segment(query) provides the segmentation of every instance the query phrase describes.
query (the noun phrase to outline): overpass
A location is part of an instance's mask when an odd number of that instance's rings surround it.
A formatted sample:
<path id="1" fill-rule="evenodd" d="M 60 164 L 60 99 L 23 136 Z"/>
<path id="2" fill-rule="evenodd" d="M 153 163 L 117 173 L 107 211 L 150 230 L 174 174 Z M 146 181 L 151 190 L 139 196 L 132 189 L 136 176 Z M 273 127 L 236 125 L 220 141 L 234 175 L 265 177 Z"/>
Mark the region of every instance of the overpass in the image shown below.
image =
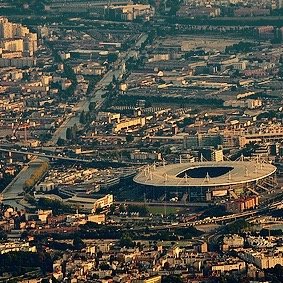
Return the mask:
<path id="1" fill-rule="evenodd" d="M 27 151 L 11 149 L 0 148 L 0 152 L 14 153 L 16 154 L 29 155 L 41 157 L 52 159 L 55 159 L 59 160 L 77 162 L 87 163 L 91 163 L 94 161 L 90 159 L 73 158 L 64 156 L 60 156 L 51 154 L 46 154 L 44 153 Z"/>
<path id="2" fill-rule="evenodd" d="M 100 160 L 90 158 L 88 159 L 68 157 L 69 156 L 61 156 L 54 154 L 40 152 L 36 152 L 28 151 L 21 149 L 17 150 L 13 148 L 8 149 L 6 148 L 0 147 L 0 152 L 12 153 L 16 154 L 29 155 L 46 158 L 53 160 L 65 161 L 83 163 L 88 164 L 91 166 L 100 167 L 98 168 L 111 167 L 115 167 L 115 168 L 119 167 L 140 166 L 146 165 L 145 164 L 145 163 L 136 162 L 134 161 L 124 160 L 102 159 L 98 159 Z"/>

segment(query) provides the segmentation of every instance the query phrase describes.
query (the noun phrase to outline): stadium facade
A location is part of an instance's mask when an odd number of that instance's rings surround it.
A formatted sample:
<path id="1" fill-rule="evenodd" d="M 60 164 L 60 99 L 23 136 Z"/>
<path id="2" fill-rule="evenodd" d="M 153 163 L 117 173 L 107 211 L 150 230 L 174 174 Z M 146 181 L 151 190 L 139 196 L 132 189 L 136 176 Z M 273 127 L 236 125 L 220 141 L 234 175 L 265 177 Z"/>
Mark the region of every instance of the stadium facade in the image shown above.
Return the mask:
<path id="1" fill-rule="evenodd" d="M 216 162 L 210 161 L 190 163 L 182 163 L 158 166 L 154 165 L 144 167 L 134 178 L 134 182 L 148 191 L 151 191 L 153 196 L 155 191 L 162 192 L 176 192 L 183 195 L 186 194 L 188 202 L 197 202 L 234 199 L 244 196 L 265 194 L 271 192 L 276 186 L 276 168 L 274 165 L 260 161 L 228 161 Z"/>

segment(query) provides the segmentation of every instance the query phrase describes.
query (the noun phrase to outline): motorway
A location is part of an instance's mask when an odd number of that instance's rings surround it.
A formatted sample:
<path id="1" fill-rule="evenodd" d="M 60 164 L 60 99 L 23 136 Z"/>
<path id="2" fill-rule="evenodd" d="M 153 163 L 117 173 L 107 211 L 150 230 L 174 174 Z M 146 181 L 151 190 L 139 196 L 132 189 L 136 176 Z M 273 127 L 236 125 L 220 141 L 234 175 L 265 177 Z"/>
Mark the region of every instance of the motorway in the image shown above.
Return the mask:
<path id="1" fill-rule="evenodd" d="M 56 160 L 63 161 L 67 161 L 75 163 L 82 163 L 89 164 L 90 167 L 103 168 L 115 167 L 113 168 L 122 167 L 137 166 L 141 167 L 145 165 L 145 163 L 126 160 L 114 160 L 111 158 L 103 158 L 105 159 L 98 158 L 94 159 L 92 158 L 86 159 L 88 158 L 80 158 L 70 157 L 66 155 L 63 156 L 55 153 L 53 154 L 42 152 L 40 148 L 38 151 L 26 151 L 20 150 L 13 148 L 13 144 L 9 149 L 0 147 L 0 152 L 14 153 L 17 154 L 27 155 L 50 159 L 52 161 Z"/>
<path id="2" fill-rule="evenodd" d="M 38 152 L 20 151 L 22 150 L 8 149 L 0 148 L 0 152 L 8 152 L 17 154 L 30 155 L 44 158 L 61 160 L 68 161 L 76 162 L 91 163 L 94 161 L 87 159 L 74 158 L 62 156 L 47 154 L 42 153 Z"/>

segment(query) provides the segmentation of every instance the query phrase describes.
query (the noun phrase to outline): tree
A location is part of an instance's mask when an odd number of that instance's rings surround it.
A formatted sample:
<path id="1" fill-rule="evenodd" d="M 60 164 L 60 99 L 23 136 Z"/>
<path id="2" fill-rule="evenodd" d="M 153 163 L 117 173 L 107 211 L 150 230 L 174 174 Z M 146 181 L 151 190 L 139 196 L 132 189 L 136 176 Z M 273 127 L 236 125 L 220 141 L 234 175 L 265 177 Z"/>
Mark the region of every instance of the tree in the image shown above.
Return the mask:
<path id="1" fill-rule="evenodd" d="M 282 282 L 283 278 L 283 267 L 279 264 L 277 264 L 273 267 L 275 268 L 272 268 L 268 269 L 268 273 L 274 274 L 273 275 L 277 278 L 273 278 L 278 280 L 279 281 L 273 280 L 275 281 L 271 281 L 276 283 L 278 282 Z"/>
<path id="2" fill-rule="evenodd" d="M 121 213 L 126 212 L 126 208 L 124 204 L 120 204 L 119 209 L 120 214 Z"/>
<path id="3" fill-rule="evenodd" d="M 67 140 L 71 140 L 75 139 L 77 135 L 77 131 L 78 129 L 76 124 L 74 124 L 73 127 L 69 128 L 67 128 L 66 133 L 66 138 Z"/>
<path id="4" fill-rule="evenodd" d="M 170 269 L 170 265 L 169 262 L 165 262 L 164 264 L 164 268 L 165 270 L 169 270 Z"/>
<path id="5" fill-rule="evenodd" d="M 86 247 L 86 245 L 79 236 L 76 236 L 73 241 L 73 246 L 75 250 L 81 250 Z"/>
<path id="6" fill-rule="evenodd" d="M 120 240 L 120 246 L 122 247 L 131 248 L 135 246 L 135 244 L 129 234 L 125 233 L 127 234 L 124 234 Z"/>
<path id="7" fill-rule="evenodd" d="M 161 282 L 164 283 L 182 283 L 183 281 L 180 276 L 176 275 L 170 275 L 166 276 L 162 277 L 162 278 Z"/>
<path id="8" fill-rule="evenodd" d="M 245 220 L 243 219 L 239 219 L 230 224 L 226 225 L 224 232 L 228 234 L 236 234 L 241 232 L 249 228 L 249 229 L 251 228 L 251 224 Z"/>
<path id="9" fill-rule="evenodd" d="M 126 140 L 128 143 L 133 142 L 134 138 L 132 135 L 126 135 Z"/>
<path id="10" fill-rule="evenodd" d="M 0 231 L 0 240 L 6 240 L 7 239 L 7 235 L 5 231 L 1 230 Z"/>
<path id="11" fill-rule="evenodd" d="M 89 105 L 89 110 L 90 112 L 94 111 L 96 106 L 96 102 L 90 102 Z"/>
<path id="12" fill-rule="evenodd" d="M 80 114 L 80 116 L 79 120 L 81 124 L 86 124 L 86 115 L 84 111 L 83 110 Z"/>
<path id="13" fill-rule="evenodd" d="M 115 75 L 113 75 L 112 82 L 113 86 L 114 84 L 115 86 L 118 81 Z"/>
<path id="14" fill-rule="evenodd" d="M 148 215 L 149 213 L 148 206 L 147 208 L 144 204 L 143 206 L 141 205 L 129 205 L 128 208 L 128 212 L 130 213 L 135 212 L 139 213 L 140 216 L 144 217 Z"/>
<path id="15" fill-rule="evenodd" d="M 91 121 L 91 116 L 89 112 L 87 112 L 85 116 L 86 122 L 86 123 L 90 123 Z"/>
<path id="16" fill-rule="evenodd" d="M 24 187 L 27 191 L 27 189 L 31 189 L 41 178 L 48 169 L 48 165 L 49 166 L 47 162 L 43 162 L 39 167 L 35 169 L 30 177 L 26 180 L 24 184 Z"/>
<path id="17" fill-rule="evenodd" d="M 67 213 L 74 212 L 74 209 L 69 205 L 63 202 L 58 200 L 54 200 L 45 198 L 39 198 L 38 202 L 37 203 L 37 208 L 44 209 L 52 209 L 54 215 L 58 215 L 63 213 Z"/>
<path id="18" fill-rule="evenodd" d="M 113 204 L 111 204 L 110 206 L 110 210 L 109 208 L 111 214 L 114 214 L 115 210 L 116 210 L 116 206 Z"/>
<path id="19" fill-rule="evenodd" d="M 188 117 L 185 117 L 183 121 L 183 125 L 186 126 L 193 123 L 194 122 L 192 118 Z"/>
<path id="20" fill-rule="evenodd" d="M 102 258 L 103 254 L 103 252 L 99 250 L 96 255 L 97 255 L 97 258 L 100 259 Z"/>
<path id="21" fill-rule="evenodd" d="M 21 235 L 21 240 L 26 240 L 29 234 L 28 233 L 26 230 L 24 230 Z"/>
<path id="22" fill-rule="evenodd" d="M 75 139 L 77 135 L 77 126 L 75 123 L 74 126 L 71 128 L 72 132 L 73 139 Z"/>
<path id="23" fill-rule="evenodd" d="M 0 255 L 0 276 L 5 272 L 12 273 L 13 276 L 17 276 L 26 273 L 28 267 L 28 271 L 35 270 L 35 268 L 40 267 L 43 273 L 52 271 L 52 264 L 50 255 L 44 252 L 40 251 L 36 252 L 37 253 L 32 252 L 18 251 L 13 251 L 8 253 Z M 40 246 L 37 247 L 40 249 Z"/>
<path id="24" fill-rule="evenodd" d="M 66 141 L 66 140 L 59 137 L 57 141 L 57 145 L 60 146 L 64 146 Z"/>
<path id="25" fill-rule="evenodd" d="M 96 214 L 100 214 L 103 210 L 103 208 L 101 207 L 97 207 L 95 211 Z"/>
<path id="26" fill-rule="evenodd" d="M 110 270 L 111 268 L 109 264 L 105 262 L 102 262 L 100 265 L 100 269 L 103 270 Z"/>
<path id="27" fill-rule="evenodd" d="M 72 130 L 71 128 L 67 128 L 66 133 L 66 139 L 68 140 L 72 140 L 73 139 Z"/>
<path id="28" fill-rule="evenodd" d="M 109 63 L 112 63 L 116 61 L 118 57 L 119 56 L 115 53 L 109 53 L 108 58 L 107 58 Z"/>

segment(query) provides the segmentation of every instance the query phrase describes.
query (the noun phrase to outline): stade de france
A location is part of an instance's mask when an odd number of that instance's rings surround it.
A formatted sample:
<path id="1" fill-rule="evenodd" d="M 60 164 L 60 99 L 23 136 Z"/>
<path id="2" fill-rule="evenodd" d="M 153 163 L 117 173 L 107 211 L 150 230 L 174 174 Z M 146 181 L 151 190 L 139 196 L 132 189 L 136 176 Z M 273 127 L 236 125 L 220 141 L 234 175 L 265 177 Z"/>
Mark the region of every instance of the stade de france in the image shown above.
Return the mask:
<path id="1" fill-rule="evenodd" d="M 145 189 L 155 190 L 167 192 L 174 192 L 187 193 L 189 202 L 207 202 L 219 199 L 237 199 L 242 196 L 255 195 L 259 196 L 264 193 L 268 193 L 272 191 L 276 185 L 276 179 L 275 177 L 276 167 L 269 163 L 265 163 L 261 161 L 226 161 L 218 162 L 210 161 L 204 162 L 184 163 L 156 166 L 148 166 L 142 169 L 138 175 L 134 178 L 134 182 L 138 184 Z"/>

